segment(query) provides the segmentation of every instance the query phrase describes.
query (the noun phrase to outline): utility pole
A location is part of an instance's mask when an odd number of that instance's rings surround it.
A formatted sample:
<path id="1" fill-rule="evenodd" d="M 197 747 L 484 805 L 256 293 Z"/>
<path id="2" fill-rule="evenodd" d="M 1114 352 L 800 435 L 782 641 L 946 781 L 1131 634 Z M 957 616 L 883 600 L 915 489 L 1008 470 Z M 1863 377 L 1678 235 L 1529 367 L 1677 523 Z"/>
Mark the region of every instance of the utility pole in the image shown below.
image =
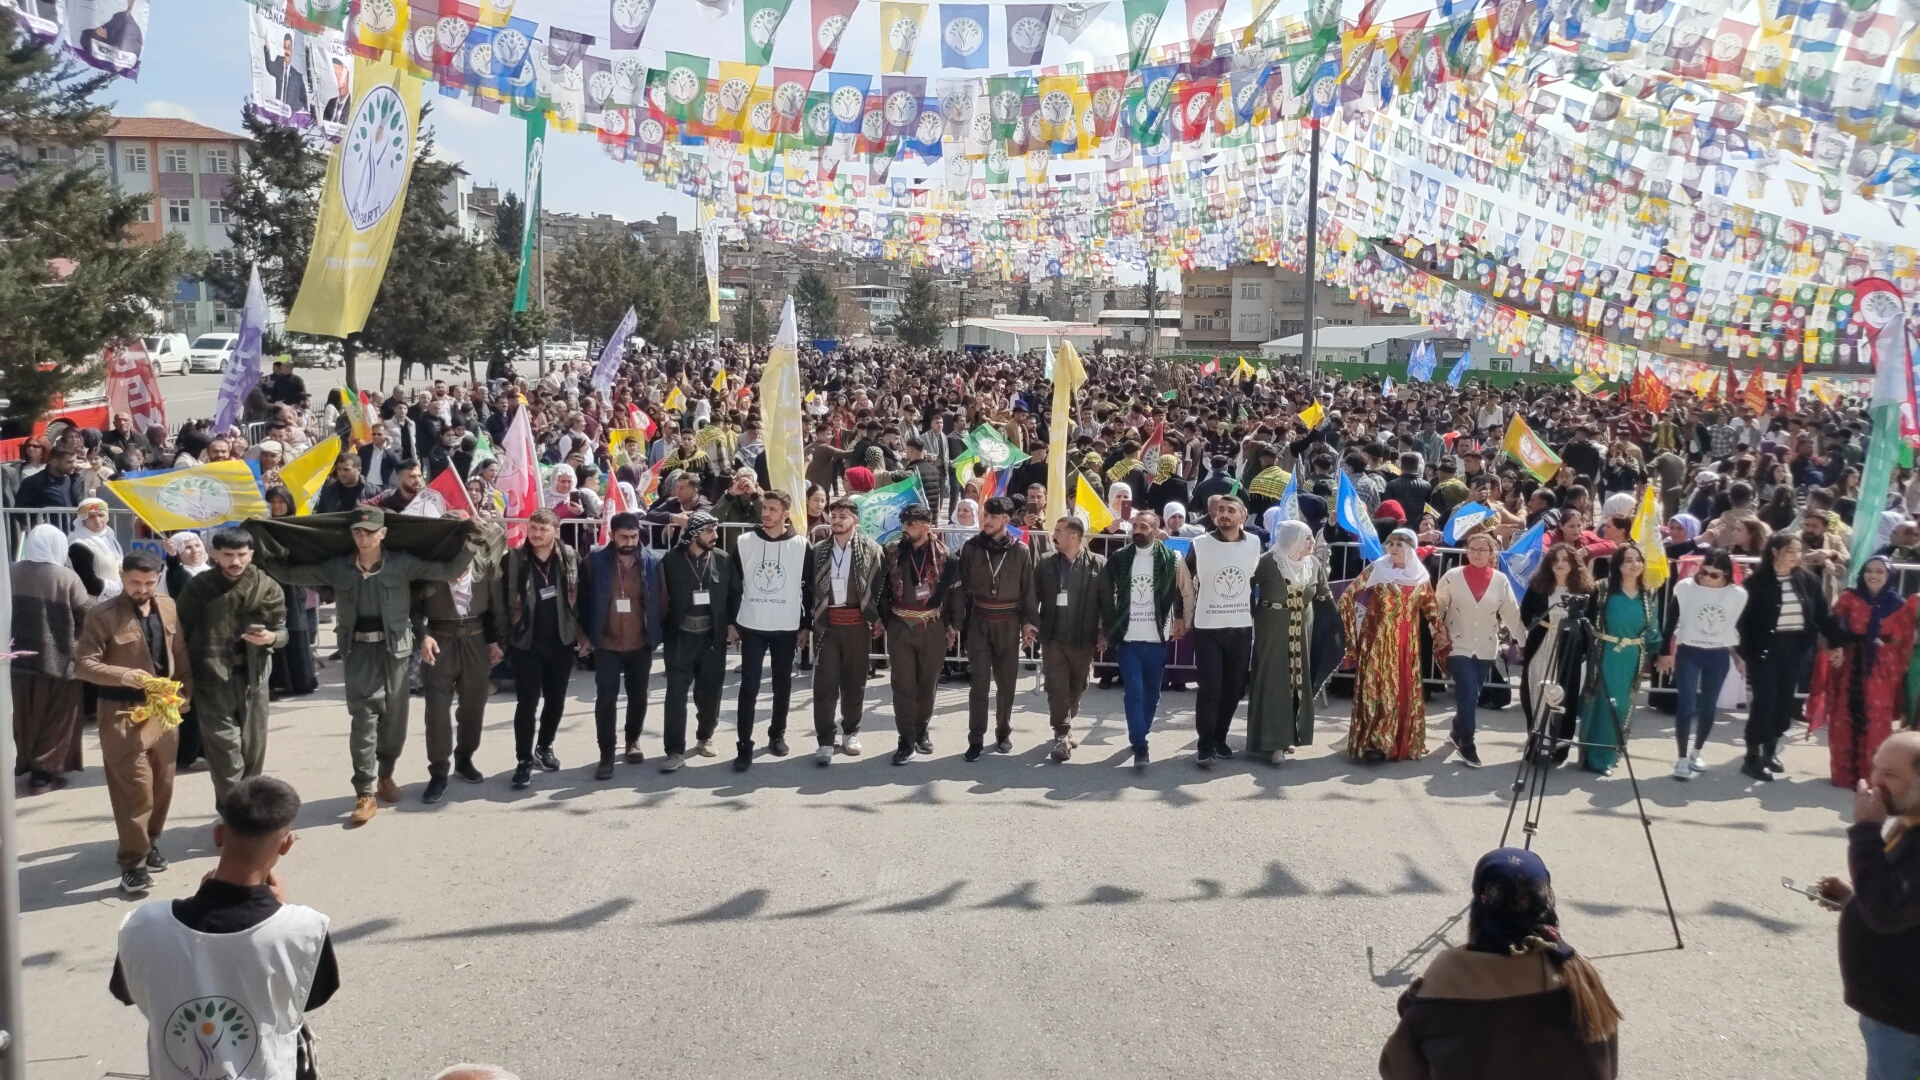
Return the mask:
<path id="1" fill-rule="evenodd" d="M 1310 381 L 1316 373 L 1315 354 L 1315 303 L 1317 288 L 1317 269 L 1316 265 L 1319 187 L 1319 167 L 1321 128 L 1318 118 L 1309 115 L 1306 120 L 1310 135 L 1309 167 L 1309 187 L 1307 207 L 1305 264 L 1305 297 L 1303 331 L 1303 368 Z"/>
<path id="2" fill-rule="evenodd" d="M 1149 359 L 1156 354 L 1158 341 L 1157 306 L 1157 268 L 1149 261 L 1146 271 L 1145 287 L 1147 314 L 1147 342 Z"/>
<path id="3" fill-rule="evenodd" d="M 17 831 L 14 788 L 10 783 L 0 790 L 0 1080 L 24 1080 L 27 1076 L 23 1037 L 23 1007 Z M 0 755 L 11 761 L 16 751 L 13 735 L 10 662 L 0 659 Z M 0 574 L 0 641 L 11 641 L 12 596 L 10 578 Z"/>

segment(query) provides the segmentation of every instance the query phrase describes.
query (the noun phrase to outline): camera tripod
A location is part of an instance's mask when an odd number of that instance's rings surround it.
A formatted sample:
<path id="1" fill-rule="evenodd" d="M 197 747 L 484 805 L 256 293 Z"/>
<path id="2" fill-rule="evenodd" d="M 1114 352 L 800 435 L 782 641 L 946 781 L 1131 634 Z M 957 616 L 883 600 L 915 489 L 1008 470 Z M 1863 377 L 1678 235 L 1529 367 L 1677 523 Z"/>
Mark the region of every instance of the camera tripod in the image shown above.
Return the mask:
<path id="1" fill-rule="evenodd" d="M 1578 644 L 1581 632 L 1590 643 L 1585 670 L 1598 678 L 1599 694 L 1614 723 L 1615 748 L 1628 776 L 1654 870 L 1674 936 L 1676 950 L 1685 948 L 1626 741 L 1626 732 L 1612 695 L 1606 692 L 1604 677 L 1599 675 L 1605 647 L 1584 607 L 1585 598 L 1576 598 L 1551 632 L 1551 638 L 1540 647 L 1550 649 L 1552 678 L 1536 689 L 1546 703 L 1529 720 L 1527 741 L 1513 783 L 1508 817 L 1501 833 L 1500 846 L 1506 846 L 1524 795 L 1526 808 L 1521 820 L 1524 847 L 1529 849 L 1541 826 L 1548 780 L 1555 763 L 1553 759 L 1583 744 L 1576 738 L 1555 733 L 1556 726 L 1572 732 L 1577 724 L 1578 695 L 1567 694 L 1561 676 Z"/>

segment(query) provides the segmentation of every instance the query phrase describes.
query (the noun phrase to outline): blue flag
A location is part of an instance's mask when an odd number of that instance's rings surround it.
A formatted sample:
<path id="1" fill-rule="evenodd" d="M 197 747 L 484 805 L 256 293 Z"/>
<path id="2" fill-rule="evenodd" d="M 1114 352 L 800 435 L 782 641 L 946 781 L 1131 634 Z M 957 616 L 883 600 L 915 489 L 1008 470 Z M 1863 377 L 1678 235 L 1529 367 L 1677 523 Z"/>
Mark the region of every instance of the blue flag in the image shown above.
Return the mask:
<path id="1" fill-rule="evenodd" d="M 1546 526 L 1544 519 L 1516 537 L 1507 550 L 1498 556 L 1499 566 L 1512 583 L 1516 594 L 1523 594 L 1542 562 L 1544 554 L 1543 547 Z"/>
<path id="2" fill-rule="evenodd" d="M 855 500 L 858 507 L 861 530 L 878 543 L 884 544 L 900 534 L 899 512 L 907 505 L 926 502 L 920 478 L 917 472 L 903 480 L 865 493 Z"/>
<path id="3" fill-rule="evenodd" d="M 236 343 L 220 384 L 214 419 L 214 433 L 224 435 L 242 415 L 246 399 L 260 380 L 264 331 L 267 325 L 268 311 L 256 264 L 251 270 Z"/>
<path id="4" fill-rule="evenodd" d="M 1370 563 L 1384 556 L 1384 550 L 1373 524 L 1370 512 L 1355 490 L 1347 473 L 1343 470 L 1339 473 L 1336 512 L 1336 521 L 1340 527 L 1358 538 L 1360 553 Z"/>
<path id="5" fill-rule="evenodd" d="M 1422 341 L 1417 343 L 1410 357 L 1408 368 L 1409 381 L 1422 382 L 1430 381 L 1437 362 L 1432 342 Z"/>
<path id="6" fill-rule="evenodd" d="M 621 321 L 606 341 L 601 354 L 592 373 L 591 382 L 594 390 L 604 396 L 609 394 L 618 372 L 626 341 L 636 328 L 637 316 L 635 308 L 631 304 Z"/>
<path id="7" fill-rule="evenodd" d="M 1493 511 L 1486 505 L 1475 502 L 1468 502 L 1457 507 L 1449 518 L 1442 532 L 1442 542 L 1449 546 L 1454 546 L 1475 527 L 1492 515 Z"/>
<path id="8" fill-rule="evenodd" d="M 1298 488 L 1297 480 L 1299 468 L 1289 475 L 1288 482 L 1277 504 L 1279 511 L 1279 520 L 1302 520 L 1299 509 Z"/>
<path id="9" fill-rule="evenodd" d="M 1450 370 L 1447 380 L 1450 387 L 1458 387 L 1464 375 L 1470 366 L 1471 357 L 1470 349 L 1463 352 Z"/>
<path id="10" fill-rule="evenodd" d="M 1394 381 L 1390 375 L 1384 380 L 1381 392 L 1382 398 L 1391 398 L 1394 394 L 1396 388 Z"/>

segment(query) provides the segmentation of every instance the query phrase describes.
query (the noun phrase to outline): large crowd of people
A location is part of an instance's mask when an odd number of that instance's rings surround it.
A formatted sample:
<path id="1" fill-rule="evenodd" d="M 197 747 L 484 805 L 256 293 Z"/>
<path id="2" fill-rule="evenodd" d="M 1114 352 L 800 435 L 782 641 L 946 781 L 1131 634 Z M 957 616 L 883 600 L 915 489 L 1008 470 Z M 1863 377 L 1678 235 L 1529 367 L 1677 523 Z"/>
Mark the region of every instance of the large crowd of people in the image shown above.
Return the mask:
<path id="1" fill-rule="evenodd" d="M 1674 780 L 1697 776 L 1720 703 L 1748 701 L 1741 772 L 1761 783 L 1784 771 L 1777 747 L 1796 722 L 1829 729 L 1832 782 L 1851 788 L 1883 774 L 1916 714 L 1915 611 L 1903 568 L 1920 560 L 1920 478 L 1903 468 L 1870 534 L 1853 532 L 1869 419 L 1855 403 L 1771 396 L 1763 409 L 1680 393 L 1665 410 L 1560 383 L 1399 385 L 1274 369 L 1250 378 L 1144 357 L 1095 353 L 1063 440 L 1053 438 L 1046 356 L 872 347 L 803 353 L 805 490 L 773 487 L 756 393 L 764 353 L 727 343 L 629 352 L 608 392 L 592 391 L 589 364 L 391 391 L 359 441 L 344 393 L 318 404 L 284 364 L 255 393 L 244 428 L 49 429 L 0 469 L 11 517 L 17 772 L 39 793 L 82 766 L 82 714 L 96 719 L 125 892 L 150 889 L 177 770 L 205 764 L 225 821 L 220 883 L 183 925 L 252 926 L 280 906 L 273 870 L 298 798 L 262 779 L 269 702 L 314 692 L 319 667 L 341 665 L 356 826 L 399 799 L 411 693 L 424 693 L 428 803 L 443 799 L 451 776 L 479 784 L 483 707 L 508 682 L 515 696 L 512 787 L 561 767 L 557 733 L 574 673 L 593 670 L 596 780 L 643 761 L 655 653 L 664 669 L 661 770 L 716 754 L 731 652 L 739 651 L 733 769 L 785 756 L 795 671 L 811 671 L 815 763 L 860 756 L 871 681 L 885 674 L 896 724 L 893 765 L 934 753 L 938 684 L 968 682 L 965 760 L 1014 750 L 1014 688 L 1025 663 L 1045 684 L 1051 759 L 1072 760 L 1088 685 L 1120 686 L 1133 765 L 1147 768 L 1164 690 L 1194 684 L 1195 761 L 1204 768 L 1243 754 L 1277 764 L 1311 741 L 1332 675 L 1351 675 L 1347 755 L 1362 766 L 1425 756 L 1427 698 L 1452 683 L 1451 752 L 1477 768 L 1479 715 L 1518 701 L 1538 760 L 1609 774 L 1620 761 L 1646 679 L 1669 678 L 1677 712 Z M 1546 871 L 1531 854 L 1497 851 L 1475 871 L 1473 940 L 1408 993 L 1382 1075 L 1612 1075 L 1617 1013 L 1591 969 L 1557 938 Z M 345 441 L 296 543 L 256 522 L 172 534 L 158 558 L 112 517 L 113 476 L 233 459 L 256 461 L 274 527 L 304 515 L 279 470 L 331 434 Z M 1451 1027 L 1492 1016 L 1548 1024 L 1561 1039 L 1493 1067 L 1484 1057 L 1446 1064 Z M 541 465 L 539 507 L 508 518 L 498 451 L 523 412 Z M 914 479 L 924 497 L 899 511 L 897 535 L 867 535 L 860 497 Z M 163 981 L 130 919 L 115 993 L 138 1003 Z M 394 528 L 446 505 L 424 493 L 450 469 L 475 508 L 428 534 Z M 1544 480 L 1503 451 L 1503 435 L 1519 416 L 1561 460 Z M 1462 981 L 1560 994 L 1457 1012 L 1444 988 Z M 982 424 L 1024 456 L 998 473 L 965 461 Z M 330 969 L 324 919 L 300 911 L 299 955 Z M 177 727 L 152 719 L 155 678 L 182 704 Z M 1635 535 L 1635 513 L 1648 491 L 1660 509 L 1659 536 Z M 1069 492 L 1048 492 L 1053 442 L 1066 443 Z M 1849 579 L 1849 553 L 1863 544 L 1875 554 Z M 317 632 L 330 607 L 338 648 Z"/>

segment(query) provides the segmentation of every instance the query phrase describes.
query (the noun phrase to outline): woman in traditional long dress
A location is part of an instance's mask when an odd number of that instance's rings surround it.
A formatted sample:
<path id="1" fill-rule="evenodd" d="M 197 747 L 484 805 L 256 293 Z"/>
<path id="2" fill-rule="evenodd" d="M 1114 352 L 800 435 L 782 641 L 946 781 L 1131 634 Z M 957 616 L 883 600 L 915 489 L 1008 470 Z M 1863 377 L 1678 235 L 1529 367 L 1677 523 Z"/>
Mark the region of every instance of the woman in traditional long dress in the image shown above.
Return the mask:
<path id="1" fill-rule="evenodd" d="M 1593 585 L 1585 564 L 1570 545 L 1558 543 L 1549 548 L 1521 600 L 1521 621 L 1528 629 L 1523 651 L 1522 700 L 1530 731 L 1540 731 L 1562 740 L 1570 740 L 1576 727 L 1570 706 L 1578 702 L 1590 642 L 1583 627 L 1569 622 L 1559 634 L 1570 604 L 1592 599 Z M 1565 762 L 1571 746 L 1563 742 L 1552 753 L 1553 764 Z"/>
<path id="2" fill-rule="evenodd" d="M 30 795 L 66 786 L 64 774 L 82 769 L 80 726 L 83 706 L 83 684 L 73 678 L 73 662 L 80 630 L 92 601 L 77 574 L 68 566 L 68 541 L 57 527 L 42 523 L 28 531 L 18 559 L 10 566 L 13 644 L 24 652 L 11 663 L 16 775 L 28 775 Z"/>
<path id="3" fill-rule="evenodd" d="M 1588 673 L 1588 688 L 1582 703 L 1581 764 L 1589 771 L 1610 775 L 1630 730 L 1633 700 L 1647 657 L 1658 654 L 1661 641 L 1659 604 L 1645 582 L 1645 558 L 1637 544 L 1622 544 L 1612 556 L 1609 578 L 1595 601 L 1594 624 L 1603 648 L 1597 670 Z"/>
<path id="4" fill-rule="evenodd" d="M 1870 775 L 1872 758 L 1899 718 L 1908 662 L 1912 655 L 1920 597 L 1904 600 L 1893 584 L 1889 560 L 1877 555 L 1867 560 L 1856 583 L 1833 603 L 1833 619 L 1856 638 L 1841 648 L 1823 653 L 1816 667 L 1806 711 L 1810 731 L 1829 722 L 1830 780 L 1836 786 L 1850 788 Z"/>
<path id="5" fill-rule="evenodd" d="M 1269 756 L 1276 765 L 1295 747 L 1312 743 L 1315 685 L 1310 674 L 1313 602 L 1330 596 L 1325 572 L 1315 554 L 1313 532 L 1304 522 L 1289 520 L 1277 524 L 1273 545 L 1258 562 L 1253 578 L 1256 595 L 1254 619 L 1254 666 L 1249 700 L 1248 751 Z"/>
<path id="6" fill-rule="evenodd" d="M 290 696 L 302 696 L 313 693 L 319 685 L 312 643 L 313 639 L 307 616 L 309 590 L 304 586 L 285 585 L 288 643 L 273 652 L 269 686 L 270 696 L 276 700 Z M 294 504 L 292 496 L 286 488 L 277 485 L 268 489 L 265 496 L 272 517 L 281 518 L 293 516 Z"/>
<path id="7" fill-rule="evenodd" d="M 1386 539 L 1384 555 L 1370 565 L 1340 596 L 1339 609 L 1346 632 L 1349 657 L 1357 662 L 1348 751 L 1350 757 L 1370 763 L 1420 758 L 1426 752 L 1423 684 L 1419 673 L 1420 647 L 1419 625 L 1422 618 L 1430 624 L 1437 645 L 1445 641 L 1428 573 L 1416 555 L 1417 537 L 1409 530 L 1397 529 Z"/>

